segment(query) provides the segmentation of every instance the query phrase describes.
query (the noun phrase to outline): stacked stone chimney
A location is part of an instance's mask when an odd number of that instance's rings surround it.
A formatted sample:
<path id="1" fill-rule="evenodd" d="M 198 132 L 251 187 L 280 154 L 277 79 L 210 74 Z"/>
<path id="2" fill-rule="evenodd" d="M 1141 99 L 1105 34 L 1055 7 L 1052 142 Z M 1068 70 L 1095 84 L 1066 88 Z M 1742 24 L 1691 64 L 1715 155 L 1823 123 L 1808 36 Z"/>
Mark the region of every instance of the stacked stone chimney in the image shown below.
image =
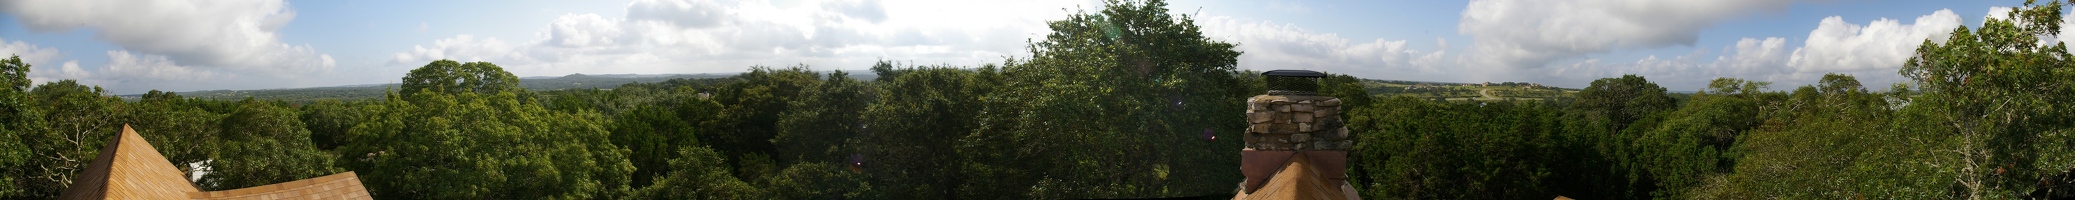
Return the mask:
<path id="1" fill-rule="evenodd" d="M 1339 98 L 1317 95 L 1317 79 L 1324 77 L 1323 73 L 1301 70 L 1276 70 L 1263 73 L 1269 85 L 1267 94 L 1255 96 L 1248 100 L 1248 109 L 1245 114 L 1249 126 L 1244 136 L 1245 148 L 1241 150 L 1242 162 L 1241 171 L 1247 178 L 1242 187 L 1244 193 L 1252 193 L 1300 153 L 1323 176 L 1335 183 L 1345 183 L 1346 160 L 1347 150 L 1355 146 L 1340 114 L 1344 113 Z"/>
<path id="2" fill-rule="evenodd" d="M 1340 116 L 1342 112 L 1340 99 L 1326 96 L 1306 95 L 1259 95 L 1249 99 L 1249 109 L 1246 114 L 1250 126 L 1245 138 L 1246 148 L 1256 150 L 1286 151 L 1303 150 L 1350 150 L 1354 143 L 1349 138 L 1349 132 Z"/>

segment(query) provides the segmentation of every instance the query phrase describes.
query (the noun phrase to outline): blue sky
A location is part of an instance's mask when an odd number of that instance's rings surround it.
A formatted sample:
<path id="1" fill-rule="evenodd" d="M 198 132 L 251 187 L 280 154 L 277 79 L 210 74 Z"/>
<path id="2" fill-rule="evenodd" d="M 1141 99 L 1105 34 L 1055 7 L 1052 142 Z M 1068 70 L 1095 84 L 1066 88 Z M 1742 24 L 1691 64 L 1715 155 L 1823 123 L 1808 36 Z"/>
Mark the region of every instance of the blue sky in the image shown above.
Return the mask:
<path id="1" fill-rule="evenodd" d="M 1099 1 L 949 1 L 801 0 L 735 1 L 677 0 L 598 1 L 496 1 L 66 0 L 15 0 L 0 3 L 0 53 L 20 55 L 34 67 L 30 77 L 38 82 L 71 79 L 108 88 L 117 95 L 155 90 L 179 91 L 308 87 L 395 82 L 407 71 L 435 59 L 493 62 L 520 76 L 558 76 L 573 73 L 735 73 L 753 66 L 808 65 L 817 70 L 859 70 L 880 59 L 970 67 L 1025 56 L 1024 41 L 1047 33 L 1042 22 L 1064 18 L 1073 9 L 1100 9 Z M 1907 81 L 1894 73 L 1908 53 L 1925 39 L 1942 40 L 1954 26 L 1978 26 L 1995 6 L 2019 6 L 2021 1 L 1872 1 L 1714 0 L 1670 1 L 1634 0 L 1315 1 L 1311 0 L 1220 1 L 1177 0 L 1169 8 L 1176 14 L 1191 14 L 1209 37 L 1240 44 L 1242 69 L 1311 69 L 1377 79 L 1459 82 L 1533 82 L 1566 87 L 1583 87 L 1592 79 L 1638 73 L 1675 91 L 1697 90 L 1711 78 L 1730 77 L 1776 82 L 1772 89 L 1785 90 L 1812 83 L 1824 73 L 1852 73 L 1876 91 Z"/>

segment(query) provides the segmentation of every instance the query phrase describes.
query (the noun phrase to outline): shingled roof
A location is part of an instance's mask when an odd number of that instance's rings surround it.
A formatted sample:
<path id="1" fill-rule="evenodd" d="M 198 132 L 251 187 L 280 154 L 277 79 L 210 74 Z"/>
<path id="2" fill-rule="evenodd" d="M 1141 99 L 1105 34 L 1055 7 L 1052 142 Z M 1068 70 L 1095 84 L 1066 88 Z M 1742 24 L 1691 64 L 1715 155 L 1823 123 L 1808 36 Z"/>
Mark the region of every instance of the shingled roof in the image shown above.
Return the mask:
<path id="1" fill-rule="evenodd" d="M 258 200 L 281 199 L 371 199 L 355 174 L 348 172 L 315 178 L 261 186 L 222 191 L 204 192 L 184 178 L 184 174 L 135 131 L 126 124 L 119 135 L 112 138 L 74 183 L 61 194 L 59 199 L 71 200 L 80 199 L 253 199 Z"/>
<path id="2" fill-rule="evenodd" d="M 1234 199 L 1252 200 L 1261 199 L 1289 200 L 1294 199 L 1310 200 L 1315 199 L 1327 199 L 1336 200 L 1359 199 L 1355 194 L 1353 188 L 1343 181 L 1334 181 L 1326 176 L 1302 153 L 1296 153 L 1271 177 L 1255 191 L 1249 194 L 1243 191 L 1236 195 Z"/>

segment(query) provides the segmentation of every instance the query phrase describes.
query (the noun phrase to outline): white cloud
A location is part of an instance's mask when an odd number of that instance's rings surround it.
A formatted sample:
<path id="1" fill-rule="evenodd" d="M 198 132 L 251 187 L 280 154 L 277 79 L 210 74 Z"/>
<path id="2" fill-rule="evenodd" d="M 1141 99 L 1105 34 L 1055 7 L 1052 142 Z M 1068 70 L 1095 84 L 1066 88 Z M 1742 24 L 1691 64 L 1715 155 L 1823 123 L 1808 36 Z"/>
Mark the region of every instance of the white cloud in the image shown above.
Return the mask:
<path id="1" fill-rule="evenodd" d="M 190 82 L 221 79 L 231 76 L 213 72 L 209 70 L 177 65 L 167 57 L 162 55 L 137 54 L 127 51 L 113 50 L 107 52 L 107 63 L 96 70 L 82 68 L 77 61 L 68 61 L 59 66 L 40 66 L 32 70 L 30 79 L 38 83 L 62 80 L 76 80 L 83 84 L 105 86 L 113 88 L 148 87 L 168 81 Z"/>
<path id="2" fill-rule="evenodd" d="M 2062 19 L 2060 31 L 2058 30 L 2059 34 L 2051 38 L 2051 42 L 2058 42 L 2065 45 L 2068 44 L 2075 43 L 2075 35 L 2070 35 L 2075 33 L 2075 13 L 2071 13 L 2071 15 L 2064 15 Z"/>
<path id="3" fill-rule="evenodd" d="M 1704 85 L 1710 80 L 1720 77 L 1732 77 L 1763 81 L 1773 81 L 1774 75 L 1793 73 L 1793 69 L 1785 66 L 1789 52 L 1784 38 L 1773 37 L 1769 38 L 1742 38 L 1738 42 L 1722 47 L 1720 53 L 1709 52 L 1704 49 L 1669 58 L 1651 56 L 1627 63 L 1613 63 L 1592 59 L 1544 69 L 1526 69 L 1529 73 L 1546 72 L 1550 80 L 1559 83 L 1583 84 L 1597 78 L 1616 77 L 1628 74 L 1642 75 L 1668 89 L 1682 91 L 1695 90 Z"/>
<path id="4" fill-rule="evenodd" d="M 318 53 L 308 45 L 292 45 L 281 42 L 276 30 L 284 26 L 297 15 L 281 0 L 174 0 L 152 1 L 102 0 L 19 0 L 0 3 L 0 10 L 14 15 L 18 21 L 32 30 L 47 31 L 68 31 L 76 29 L 91 29 L 96 38 L 142 54 L 165 55 L 168 61 L 197 66 L 259 72 L 285 76 L 310 74 L 327 71 L 336 64 L 329 55 Z"/>
<path id="5" fill-rule="evenodd" d="M 627 8 L 628 18 L 638 20 L 652 20 L 672 23 L 682 27 L 695 28 L 707 28 L 722 25 L 734 14 L 718 2 L 694 0 L 638 0 L 631 3 Z"/>
<path id="6" fill-rule="evenodd" d="M 422 33 L 424 33 L 428 32 L 430 28 L 429 23 L 423 22 L 421 22 L 417 27 L 417 32 Z"/>
<path id="7" fill-rule="evenodd" d="M 1787 68 L 1789 51 L 1786 50 L 1785 39 L 1777 37 L 1770 37 L 1761 40 L 1752 38 L 1744 38 L 1725 51 L 1734 52 L 1735 54 L 1718 58 L 1718 68 L 1727 69 L 1719 75 L 1746 76 L 1776 74 L 1791 72 L 1793 68 Z"/>
<path id="8" fill-rule="evenodd" d="M 423 63 L 419 61 L 427 61 L 439 59 L 484 60 L 509 60 L 513 59 L 532 60 L 528 56 L 517 54 L 515 47 L 509 43 L 493 38 L 487 38 L 479 39 L 471 35 L 459 35 L 453 38 L 436 40 L 431 47 L 417 46 L 407 52 L 395 54 L 394 61 L 407 62 L 402 64 Z"/>
<path id="9" fill-rule="evenodd" d="M 215 73 L 199 69 L 177 65 L 166 56 L 133 54 L 127 51 L 108 51 L 108 63 L 100 74 L 115 79 L 128 81 L 135 80 L 160 80 L 187 81 L 206 80 L 218 78 Z"/>
<path id="10" fill-rule="evenodd" d="M 42 79 L 31 79 L 34 80 L 41 80 L 39 81 L 33 81 L 39 83 L 44 82 L 67 79 L 77 80 L 90 78 L 87 71 L 79 67 L 77 60 L 73 61 L 68 61 L 63 63 L 58 69 L 59 70 L 52 73 L 43 74 L 51 77 Z"/>
<path id="11" fill-rule="evenodd" d="M 886 20 L 887 14 L 883 5 L 879 1 L 873 0 L 842 0 L 840 1 L 834 1 L 824 2 L 824 8 L 829 11 L 842 14 L 841 16 L 853 18 L 873 22 L 882 22 Z"/>
<path id="12" fill-rule="evenodd" d="M 1022 42 L 1048 32 L 1043 21 L 1065 17 L 1067 11 L 1035 8 L 1072 8 L 1074 4 L 1093 5 L 1086 2 L 1055 2 L 881 1 L 840 0 L 805 2 L 665 0 L 640 0 L 627 4 L 627 15 L 618 17 L 593 14 L 567 14 L 545 24 L 537 39 L 517 41 L 461 35 L 414 47 L 393 56 L 392 65 L 415 65 L 438 59 L 494 62 L 519 75 L 556 75 L 572 73 L 670 73 L 738 72 L 751 65 L 773 65 L 810 64 L 823 71 L 831 67 L 859 69 L 881 58 L 965 65 L 998 62 L 1005 56 L 1024 56 Z"/>
<path id="13" fill-rule="evenodd" d="M 1728 77 L 1775 82 L 1773 89 L 1784 90 L 1815 83 L 1823 75 L 1833 73 L 1853 75 L 1872 90 L 1886 89 L 1887 85 L 1909 81 L 1897 74 L 1898 70 L 1920 44 L 1927 40 L 1941 44 L 1960 23 L 1958 16 L 1949 10 L 1941 10 L 1919 17 L 1912 24 L 1902 24 L 1899 20 L 1879 19 L 1864 25 L 1848 23 L 1836 16 L 1823 19 L 1815 30 L 1811 31 L 1802 46 L 1787 52 L 1786 39 L 1775 37 L 1762 39 L 1746 38 L 1723 48 L 1723 52 L 1713 60 L 1700 60 L 1708 53 L 1699 51 L 1670 59 L 1659 59 L 1653 56 L 1631 63 L 1603 63 L 1593 59 L 1553 69 L 1556 77 L 1611 77 L 1627 74 L 1643 75 L 1673 90 L 1697 90 L 1713 78 Z M 1590 80 L 1564 80 L 1569 83 Z"/>
<path id="14" fill-rule="evenodd" d="M 1239 59 L 1241 67 L 1259 70 L 1288 69 L 1304 69 L 1321 70 L 1338 73 L 1349 73 L 1367 76 L 1382 75 L 1388 77 L 1371 77 L 1367 78 L 1426 79 L 1432 78 L 1413 76 L 1419 74 L 1434 75 L 1443 74 L 1440 65 L 1444 64 L 1445 51 L 1421 51 L 1410 48 L 1406 40 L 1394 40 L 1376 39 L 1368 41 L 1353 40 L 1330 33 L 1317 33 L 1303 29 L 1291 24 L 1262 21 L 1240 20 L 1227 17 L 1211 17 L 1197 21 L 1205 35 L 1210 38 L 1238 44 L 1237 50 L 1244 52 Z"/>
<path id="15" fill-rule="evenodd" d="M 59 51 L 53 48 L 41 47 L 21 41 L 9 41 L 4 38 L 0 38 L 0 56 L 19 56 L 25 64 L 36 65 L 40 65 L 53 60 L 59 56 Z"/>
<path id="16" fill-rule="evenodd" d="M 1961 25 L 1960 18 L 1949 10 L 1939 10 L 1932 14 L 1919 17 L 1911 24 L 1902 24 L 1897 20 L 1882 18 L 1863 26 L 1844 22 L 1841 17 L 1832 16 L 1824 19 L 1816 29 L 1810 32 L 1803 48 L 1796 50 L 1789 63 L 1804 71 L 1839 71 L 1899 68 L 1913 53 L 1916 47 L 1928 39 L 1941 43 L 1948 38 L 1951 30 Z"/>
<path id="17" fill-rule="evenodd" d="M 1694 46 L 1700 31 L 1725 20 L 1760 12 L 1775 12 L 1785 10 L 1795 0 L 1715 0 L 1681 1 L 1627 0 L 1480 0 L 1471 2 L 1462 14 L 1458 32 L 1476 39 L 1472 47 L 1475 65 L 1520 68 L 1542 67 L 1552 61 L 1620 50 L 1662 47 L 1678 45 Z"/>
<path id="18" fill-rule="evenodd" d="M 116 50 L 107 52 L 107 64 L 94 71 L 81 67 L 78 60 L 70 60 L 54 65 L 48 63 L 56 60 L 60 54 L 57 49 L 38 46 L 21 41 L 8 41 L 0 38 L 0 55 L 16 55 L 21 57 L 24 63 L 32 65 L 31 71 L 27 75 L 34 84 L 67 79 L 80 81 L 85 84 L 99 85 L 129 81 L 188 81 L 205 80 L 226 77 L 207 70 L 177 65 L 165 55 L 134 54 L 128 51 Z"/>

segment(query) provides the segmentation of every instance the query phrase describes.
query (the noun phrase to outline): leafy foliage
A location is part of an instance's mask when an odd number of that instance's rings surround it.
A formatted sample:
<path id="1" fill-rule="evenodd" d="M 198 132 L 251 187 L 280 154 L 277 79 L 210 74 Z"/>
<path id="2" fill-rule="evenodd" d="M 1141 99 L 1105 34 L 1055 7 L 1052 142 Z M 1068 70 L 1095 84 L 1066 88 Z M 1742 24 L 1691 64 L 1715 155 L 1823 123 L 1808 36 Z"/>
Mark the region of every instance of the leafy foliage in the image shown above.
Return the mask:
<path id="1" fill-rule="evenodd" d="M 1624 130 L 1627 124 L 1633 123 L 1654 113 L 1671 109 L 1674 105 L 1674 100 L 1665 94 L 1666 89 L 1648 81 L 1641 76 L 1625 75 L 1623 77 L 1594 80 L 1591 85 L 1579 92 L 1574 107 L 1589 113 L 1594 117 L 1610 120 L 1613 130 Z"/>
<path id="2" fill-rule="evenodd" d="M 451 60 L 437 60 L 427 65 L 413 70 L 402 80 L 400 95 L 407 97 L 420 93 L 432 93 L 453 94 L 462 93 L 495 94 L 502 92 L 521 93 L 526 92 L 518 86 L 519 79 L 515 76 L 495 65 L 485 62 L 471 62 L 464 64 Z"/>
<path id="3" fill-rule="evenodd" d="M 778 123 L 778 133 L 771 141 L 777 146 L 777 156 L 781 163 L 815 162 L 830 163 L 843 162 L 854 150 L 848 139 L 857 137 L 867 126 L 863 119 L 868 105 L 872 105 L 878 97 L 877 88 L 869 86 L 866 82 L 850 79 L 847 73 L 836 71 L 819 85 L 801 93 L 799 98 L 789 102 L 789 109 L 783 112 Z M 929 88 L 904 88 L 901 90 L 921 90 Z"/>
<path id="4" fill-rule="evenodd" d="M 721 86 L 718 93 L 714 98 L 721 105 L 730 105 L 720 109 L 718 126 L 722 126 L 721 131 L 710 134 L 701 134 L 700 139 L 731 158 L 741 159 L 755 153 L 767 157 L 777 149 L 770 141 L 778 134 L 779 116 L 789 109 L 791 102 L 803 92 L 820 84 L 820 74 L 807 70 L 805 66 L 799 66 L 783 69 L 774 69 L 760 66 L 751 68 L 750 72 L 737 76 L 738 81 Z"/>
<path id="5" fill-rule="evenodd" d="M 39 114 L 30 105 L 30 98 L 26 95 L 31 82 L 26 76 L 32 66 L 22 62 L 19 56 L 11 55 L 6 59 L 0 59 L 0 197 L 23 197 L 27 196 L 52 197 L 28 186 L 36 185 L 39 180 L 33 178 L 29 160 L 35 156 L 27 139 L 34 137 L 33 133 L 43 132 Z"/>
<path id="6" fill-rule="evenodd" d="M 209 162 L 211 170 L 196 184 L 212 190 L 224 190 L 280 183 L 341 172 L 331 164 L 334 156 L 327 152 L 319 150 L 312 144 L 309 130 L 305 129 L 294 110 L 259 101 L 247 100 L 236 110 L 223 118 L 220 125 L 222 132 L 215 137 L 220 141 L 215 143 L 218 150 Z"/>
<path id="7" fill-rule="evenodd" d="M 367 103 L 350 103 L 334 100 L 326 100 L 302 106 L 300 119 L 310 133 L 310 140 L 318 149 L 331 150 L 350 142 L 346 140 L 347 133 L 355 126 L 361 123 L 368 115 L 358 108 Z"/>
<path id="8" fill-rule="evenodd" d="M 1551 192 L 1540 187 L 1554 172 L 1545 162 L 1535 162 L 1538 158 L 1549 157 L 1561 128 L 1556 110 L 1541 104 L 1528 103 L 1453 104 L 1432 102 L 1401 96 L 1380 101 L 1377 109 L 1360 109 L 1351 114 L 1350 127 L 1365 127 L 1357 130 L 1357 146 L 1349 155 L 1350 182 L 1359 186 L 1365 198 L 1513 199 L 1548 197 Z"/>
<path id="9" fill-rule="evenodd" d="M 410 95 L 391 95 L 383 105 L 370 107 L 371 116 L 349 132 L 347 141 L 356 141 L 338 149 L 349 169 L 358 170 L 372 193 L 384 198 L 484 199 L 539 198 L 572 199 L 614 197 L 627 191 L 628 174 L 635 169 L 627 160 L 626 150 L 611 144 L 605 117 L 593 112 L 562 113 L 549 111 L 536 102 L 520 101 L 517 85 L 495 81 L 438 78 L 451 74 L 428 73 L 429 79 L 414 71 L 403 88 L 418 89 Z M 493 70 L 471 72 L 466 74 L 508 74 L 487 63 L 480 63 L 476 69 Z M 471 85 L 463 89 L 447 88 L 456 85 Z M 437 62 L 426 68 L 446 67 Z"/>
<path id="10" fill-rule="evenodd" d="M 229 101 L 154 91 L 128 103 L 70 79 L 31 86 L 20 58 L 0 59 L 0 199 L 50 199 L 58 195 L 122 124 L 130 124 L 191 175 L 205 173 L 197 185 L 216 191 L 355 170 L 376 197 L 402 199 L 1043 199 L 1229 196 L 1239 180 L 1236 139 L 1243 128 L 1244 99 L 1265 89 L 1259 72 L 1238 70 L 1235 44 L 1205 38 L 1189 16 L 1169 14 L 1164 1 L 1108 1 L 1099 11 L 1083 11 L 1046 24 L 1055 31 L 1028 45 L 1032 55 L 974 67 L 942 65 L 916 66 L 883 61 L 870 66 L 871 75 L 811 71 L 805 66 L 755 68 L 733 77 L 658 81 L 592 88 L 528 90 L 522 80 L 488 62 L 434 61 L 405 75 L 398 90 L 367 101 Z M 1319 81 L 1321 94 L 1342 98 L 1357 145 L 1349 154 L 1349 181 L 1365 199 L 1524 199 L 1563 196 L 1584 199 L 1925 199 L 2070 198 L 2075 196 L 2075 103 L 2075 75 L 2065 45 L 2039 39 L 2058 34 L 2062 2 L 2030 3 L 1977 29 L 1959 28 L 1943 43 L 1927 41 L 1900 72 L 1914 81 L 1876 93 L 1848 75 L 1829 74 L 1815 84 L 1778 92 L 1767 82 L 1721 77 L 1694 94 L 1674 94 L 1638 75 L 1603 78 L 1576 92 L 1516 83 L 1496 83 L 1535 100 L 1493 99 L 1450 101 L 1470 94 L 1462 87 L 1426 87 L 1410 82 L 1378 82 L 1335 73 Z"/>
<path id="11" fill-rule="evenodd" d="M 206 110 L 199 104 L 208 104 L 214 102 L 203 102 L 185 98 L 176 93 L 153 91 L 137 102 L 131 104 L 126 122 L 157 149 L 170 161 L 187 173 L 188 177 L 196 177 L 198 171 L 195 167 L 208 167 L 212 158 L 217 158 L 218 150 L 222 149 L 219 134 L 247 134 L 245 133 L 223 133 L 224 114 Z M 331 158 L 325 156 L 323 162 L 328 163 Z M 277 120 L 264 123 L 285 123 Z M 287 139 L 303 139 L 299 137 L 290 137 Z M 287 131 L 278 129 L 266 131 Z M 293 151 L 289 149 L 274 149 L 278 150 Z M 247 122 L 227 122 L 244 124 Z M 238 129 L 227 130 L 244 131 Z"/>
<path id="12" fill-rule="evenodd" d="M 877 95 L 876 102 L 863 110 L 861 131 L 856 137 L 856 153 L 870 160 L 865 167 L 875 182 L 890 183 L 874 189 L 885 190 L 888 198 L 905 199 L 936 199 L 955 198 L 955 187 L 967 181 L 979 181 L 963 178 L 954 166 L 962 160 L 958 157 L 945 155 L 956 153 L 954 148 L 960 138 L 971 132 L 978 125 L 972 120 L 978 113 L 972 112 L 988 85 L 976 80 L 974 72 L 947 68 L 922 68 L 903 70 L 900 75 L 884 85 L 889 91 Z"/>
<path id="13" fill-rule="evenodd" d="M 1926 41 L 1899 72 L 1921 84 L 1923 94 L 1911 100 L 1909 108 L 1904 108 L 1905 118 L 1923 117 L 1928 119 L 1906 119 L 1913 130 L 1902 130 L 1914 140 L 1942 141 L 1923 148 L 1930 149 L 1922 163 L 1941 167 L 1946 171 L 1928 176 L 1954 181 L 1955 191 L 1951 191 L 1955 198 L 2067 198 L 2075 195 L 2075 158 L 2075 121 L 2074 107 L 2065 103 L 2075 99 L 2075 79 L 2075 64 L 2071 64 L 2066 44 L 2036 42 L 2058 34 L 2064 4 L 2056 0 L 2042 5 L 2027 1 L 2026 5 L 2006 14 L 2007 18 L 1989 19 L 1978 29 L 1957 28 L 1943 45 Z"/>
<path id="14" fill-rule="evenodd" d="M 33 179 L 22 186 L 28 190 L 27 196 L 43 198 L 53 198 L 73 181 L 78 174 L 95 158 L 100 148 L 105 145 L 109 137 L 120 131 L 121 124 L 116 123 L 123 103 L 120 99 L 105 96 L 105 90 L 98 87 L 81 85 L 71 79 L 38 85 L 28 93 L 32 107 L 42 108 L 40 120 L 45 128 L 35 132 L 24 132 L 21 137 L 32 154 L 25 171 L 20 178 Z"/>

